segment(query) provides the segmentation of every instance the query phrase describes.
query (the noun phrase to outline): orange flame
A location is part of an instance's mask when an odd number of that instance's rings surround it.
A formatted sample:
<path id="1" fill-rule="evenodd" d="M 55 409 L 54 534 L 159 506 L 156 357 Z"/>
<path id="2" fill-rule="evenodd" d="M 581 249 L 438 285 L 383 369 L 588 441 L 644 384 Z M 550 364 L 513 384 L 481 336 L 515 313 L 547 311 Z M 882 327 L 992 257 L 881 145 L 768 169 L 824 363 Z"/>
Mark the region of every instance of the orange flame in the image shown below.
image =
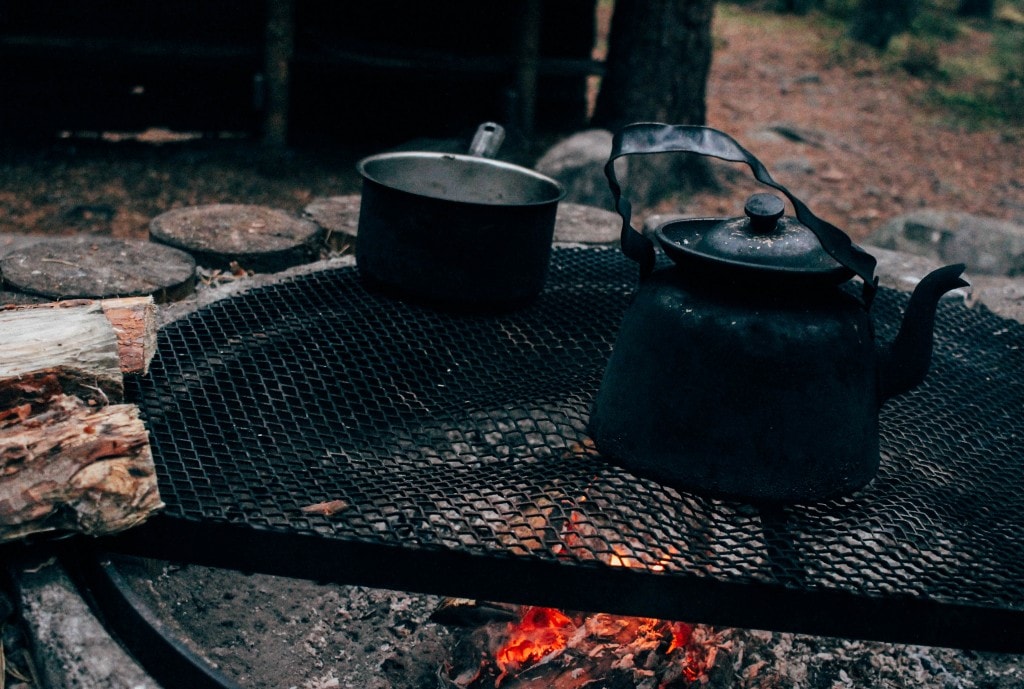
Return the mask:
<path id="1" fill-rule="evenodd" d="M 540 607 L 528 607 L 523 610 L 520 621 L 509 624 L 509 640 L 495 653 L 495 661 L 503 677 L 510 668 L 518 668 L 528 662 L 534 662 L 553 652 L 565 647 L 568 635 L 576 628 L 571 619 L 557 609 Z"/>
<path id="2" fill-rule="evenodd" d="M 689 642 L 692 636 L 693 627 L 685 622 L 673 622 L 671 628 L 672 640 L 665 654 L 671 654 L 674 650 L 685 647 Z"/>

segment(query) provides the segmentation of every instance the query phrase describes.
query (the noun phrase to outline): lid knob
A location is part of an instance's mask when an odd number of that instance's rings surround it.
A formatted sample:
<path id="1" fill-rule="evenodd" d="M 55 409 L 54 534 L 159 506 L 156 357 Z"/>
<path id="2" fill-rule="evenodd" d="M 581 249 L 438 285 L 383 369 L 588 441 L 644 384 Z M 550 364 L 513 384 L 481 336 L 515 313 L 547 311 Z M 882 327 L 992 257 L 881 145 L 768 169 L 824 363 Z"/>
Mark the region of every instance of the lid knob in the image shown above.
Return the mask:
<path id="1" fill-rule="evenodd" d="M 745 213 L 750 219 L 750 231 L 755 234 L 768 234 L 774 231 L 778 221 L 783 215 L 785 211 L 785 204 L 781 199 L 770 193 L 759 193 L 748 197 L 744 209 Z"/>

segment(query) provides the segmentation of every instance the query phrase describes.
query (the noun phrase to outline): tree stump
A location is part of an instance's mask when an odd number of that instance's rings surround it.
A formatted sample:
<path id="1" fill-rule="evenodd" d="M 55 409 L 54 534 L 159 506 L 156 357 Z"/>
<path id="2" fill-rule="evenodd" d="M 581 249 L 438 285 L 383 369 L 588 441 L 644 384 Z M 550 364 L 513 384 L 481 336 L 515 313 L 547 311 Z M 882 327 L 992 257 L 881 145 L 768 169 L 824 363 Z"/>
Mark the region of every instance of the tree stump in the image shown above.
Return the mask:
<path id="1" fill-rule="evenodd" d="M 352 194 L 343 196 L 323 197 L 315 199 L 303 209 L 304 216 L 314 222 L 325 231 L 325 242 L 332 253 L 343 253 L 350 250 L 354 244 L 357 234 L 361 200 L 361 194 Z"/>
<path id="2" fill-rule="evenodd" d="M 44 242 L 13 251 L 0 261 L 0 272 L 8 285 L 19 291 L 55 299 L 133 297 L 151 296 L 159 303 L 180 299 L 193 292 L 195 284 L 195 262 L 187 253 L 141 240 L 123 240 L 91 236 L 68 237 L 62 242 Z"/>
<path id="3" fill-rule="evenodd" d="M 319 257 L 322 231 L 314 222 L 297 218 L 283 211 L 261 206 L 240 204 L 216 204 L 171 210 L 156 217 L 150 222 L 150 239 L 186 251 L 203 266 L 230 270 L 237 267 L 258 272 L 275 272 L 306 263 Z"/>
<path id="4" fill-rule="evenodd" d="M 20 292 L 0 290 L 0 307 L 11 305 L 23 305 L 45 303 L 49 301 L 49 298 L 38 295 L 33 295 Z"/>
<path id="5" fill-rule="evenodd" d="M 554 230 L 554 240 L 560 242 L 574 242 L 594 244 L 610 244 L 620 241 L 622 225 L 622 218 L 616 213 L 592 206 L 563 202 L 558 205 Z"/>

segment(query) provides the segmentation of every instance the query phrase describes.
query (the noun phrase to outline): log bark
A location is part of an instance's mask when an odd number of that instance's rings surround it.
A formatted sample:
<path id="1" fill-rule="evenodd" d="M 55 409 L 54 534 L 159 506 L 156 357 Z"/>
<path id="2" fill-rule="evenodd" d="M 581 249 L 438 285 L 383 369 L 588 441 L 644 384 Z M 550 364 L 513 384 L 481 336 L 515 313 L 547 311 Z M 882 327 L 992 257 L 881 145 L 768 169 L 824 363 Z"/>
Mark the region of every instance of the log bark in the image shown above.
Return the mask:
<path id="1" fill-rule="evenodd" d="M 70 531 L 93 535 L 114 533 L 138 524 L 162 507 L 147 432 L 134 405 L 110 405 L 97 408 L 80 399 L 62 394 L 55 394 L 22 410 L 35 412 L 24 416 L 15 413 L 0 421 L 0 543 L 35 534 L 56 531 Z"/>
<path id="2" fill-rule="evenodd" d="M 67 302 L 0 309 L 0 543 L 50 531 L 71 531 L 99 535 L 116 532 L 138 524 L 162 507 L 147 432 L 134 405 L 117 403 L 123 399 L 123 372 L 145 373 L 156 346 L 155 309 L 152 298 Z"/>
<path id="3" fill-rule="evenodd" d="M 19 371 L 31 371 L 49 368 L 54 361 L 69 361 L 78 368 L 88 370 L 97 365 L 102 371 L 114 369 L 110 354 L 111 332 L 114 336 L 117 371 L 126 374 L 146 374 L 150 368 L 150 364 L 157 349 L 157 307 L 152 297 L 129 297 L 122 299 L 104 299 L 99 301 L 83 299 L 3 307 L 0 313 L 0 378 L 7 378 Z M 111 370 L 110 376 L 118 376 Z"/>

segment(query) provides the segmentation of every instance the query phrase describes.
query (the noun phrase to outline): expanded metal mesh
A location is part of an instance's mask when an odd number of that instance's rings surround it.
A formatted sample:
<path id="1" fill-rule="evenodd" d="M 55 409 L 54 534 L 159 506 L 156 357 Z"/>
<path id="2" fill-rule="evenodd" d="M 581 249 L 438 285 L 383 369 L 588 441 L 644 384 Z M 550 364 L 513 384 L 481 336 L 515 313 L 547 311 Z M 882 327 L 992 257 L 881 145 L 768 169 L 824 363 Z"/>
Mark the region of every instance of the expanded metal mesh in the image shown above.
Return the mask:
<path id="1" fill-rule="evenodd" d="M 883 457 L 880 474 L 868 487 L 847 498 L 765 512 L 752 506 L 691 496 L 635 476 L 597 457 L 586 434 L 588 414 L 636 278 L 636 268 L 615 249 L 556 249 L 546 289 L 535 305 L 503 316 L 443 313 L 365 292 L 353 267 L 307 275 L 212 304 L 162 329 L 150 375 L 130 385 L 149 428 L 168 518 L 205 523 L 227 523 L 352 542 L 393 544 L 414 552 L 439 549 L 568 564 L 604 564 L 731 583 L 757 582 L 804 590 L 834 590 L 869 596 L 905 596 L 1017 610 L 1024 607 L 1024 326 L 947 299 L 939 307 L 933 368 L 925 384 L 884 406 L 881 416 Z M 873 308 L 880 340 L 893 337 L 907 295 L 882 289 Z M 301 508 L 338 499 L 331 514 L 310 514 Z"/>

